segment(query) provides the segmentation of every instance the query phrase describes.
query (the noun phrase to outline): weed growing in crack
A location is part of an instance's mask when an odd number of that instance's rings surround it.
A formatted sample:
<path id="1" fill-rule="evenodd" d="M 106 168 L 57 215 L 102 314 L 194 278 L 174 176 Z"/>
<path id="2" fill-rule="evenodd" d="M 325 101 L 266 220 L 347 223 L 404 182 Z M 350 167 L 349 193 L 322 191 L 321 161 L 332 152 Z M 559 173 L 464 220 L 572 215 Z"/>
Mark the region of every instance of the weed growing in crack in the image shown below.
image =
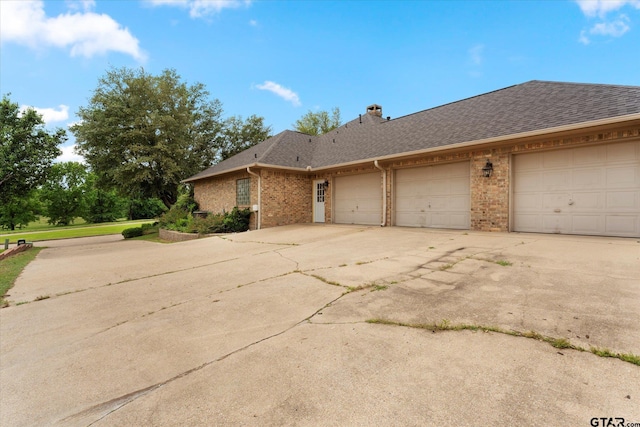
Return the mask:
<path id="1" fill-rule="evenodd" d="M 582 352 L 588 351 L 582 347 L 571 344 L 569 340 L 565 338 L 559 338 L 544 336 L 534 331 L 522 332 L 511 330 L 506 330 L 500 327 L 463 324 L 451 324 L 449 320 L 443 319 L 439 323 L 429 324 L 411 324 L 379 318 L 367 319 L 365 323 L 408 327 L 413 328 L 431 330 L 432 332 L 441 331 L 457 331 L 464 330 L 490 332 L 499 333 L 519 337 L 528 338 L 547 343 L 555 348 L 562 349 L 570 349 Z M 595 347 L 591 347 L 590 352 L 600 357 L 605 357 L 616 358 L 625 362 L 640 366 L 640 356 L 630 353 L 615 353 L 605 348 L 601 349 Z"/>
<path id="2" fill-rule="evenodd" d="M 442 271 L 444 271 L 452 268 L 453 266 L 453 264 L 447 264 L 440 267 L 441 272 Z"/>
<path id="3" fill-rule="evenodd" d="M 514 265 L 510 262 L 505 260 L 499 260 L 494 262 L 497 264 L 503 266 L 510 266 Z"/>
<path id="4" fill-rule="evenodd" d="M 50 297 L 50 295 L 42 295 L 37 297 L 33 300 L 35 301 L 39 301 L 47 299 L 51 298 Z"/>
<path id="5" fill-rule="evenodd" d="M 320 276 L 311 274 L 313 275 L 310 276 L 313 277 L 327 284 L 335 286 L 339 286 L 342 287 L 342 285 L 340 283 L 332 281 L 329 280 Z"/>
<path id="6" fill-rule="evenodd" d="M 626 362 L 634 364 L 640 366 L 640 356 L 629 353 L 616 353 L 606 348 L 591 347 L 590 352 L 600 357 L 615 358 L 619 359 Z"/>
<path id="7" fill-rule="evenodd" d="M 567 339 L 563 338 L 557 338 L 547 341 L 555 348 L 564 349 L 573 347 Z"/>
<path id="8" fill-rule="evenodd" d="M 373 285 L 372 292 L 377 291 L 385 290 L 388 289 L 388 285 Z"/>

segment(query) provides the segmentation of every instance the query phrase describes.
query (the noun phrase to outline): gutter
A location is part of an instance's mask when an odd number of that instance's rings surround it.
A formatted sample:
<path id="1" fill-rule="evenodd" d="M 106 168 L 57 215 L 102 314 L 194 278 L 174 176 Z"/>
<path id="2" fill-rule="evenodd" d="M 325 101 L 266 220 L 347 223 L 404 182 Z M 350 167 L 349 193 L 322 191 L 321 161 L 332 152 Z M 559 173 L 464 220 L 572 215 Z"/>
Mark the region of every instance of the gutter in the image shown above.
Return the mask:
<path id="1" fill-rule="evenodd" d="M 471 147 L 515 139 L 539 136 L 553 133 L 562 132 L 586 128 L 621 123 L 627 121 L 640 120 L 640 112 L 627 115 L 614 117 L 615 118 L 600 119 L 587 122 L 583 122 L 569 125 L 565 125 L 531 131 L 505 135 L 477 140 L 468 141 L 441 146 L 381 156 L 374 158 L 363 159 L 332 165 L 313 168 L 314 172 L 323 170 L 341 168 L 363 164 L 377 160 L 381 161 L 398 159 L 446 150 L 457 149 Z"/>
<path id="2" fill-rule="evenodd" d="M 381 224 L 381 228 L 386 226 L 387 202 L 387 198 L 386 191 L 387 193 L 386 187 L 387 189 L 386 180 L 386 173 L 385 169 L 379 166 L 378 160 L 374 160 L 374 166 L 381 171 L 383 179 L 383 189 L 382 193 L 383 197 L 382 203 L 383 201 L 383 219 Z"/>
<path id="3" fill-rule="evenodd" d="M 256 224 L 257 222 L 256 229 L 260 231 L 261 225 L 261 176 L 258 174 L 250 170 L 250 167 L 247 167 L 246 170 L 249 174 L 257 177 L 258 181 L 258 209 L 256 215 Z"/>
<path id="4" fill-rule="evenodd" d="M 316 172 L 327 170 L 347 167 L 364 164 L 370 162 L 392 160 L 431 153 L 446 150 L 458 149 L 479 146 L 491 143 L 497 143 L 508 140 L 539 136 L 554 133 L 619 123 L 636 120 L 640 120 L 640 113 L 633 113 L 633 114 L 566 125 L 488 138 L 417 150 L 409 152 L 397 153 L 373 158 L 361 159 L 343 163 L 313 168 L 303 168 L 289 167 L 260 163 L 253 163 L 247 167 L 260 167 L 305 172 Z M 195 178 L 188 178 L 181 182 L 191 182 L 224 174 L 245 169 L 247 165 L 238 167 Z"/>

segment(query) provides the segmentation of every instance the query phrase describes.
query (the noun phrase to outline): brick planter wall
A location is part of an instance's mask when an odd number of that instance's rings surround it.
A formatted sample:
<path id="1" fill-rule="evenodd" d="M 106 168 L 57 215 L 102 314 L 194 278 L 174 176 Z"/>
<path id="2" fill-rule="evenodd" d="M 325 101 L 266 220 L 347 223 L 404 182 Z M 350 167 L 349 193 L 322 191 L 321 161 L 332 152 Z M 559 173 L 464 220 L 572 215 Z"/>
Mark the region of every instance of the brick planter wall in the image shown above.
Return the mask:
<path id="1" fill-rule="evenodd" d="M 9 257 L 10 256 L 17 254 L 26 250 L 34 246 L 30 243 L 28 243 L 23 245 L 13 247 L 8 249 L 1 253 L 0 254 L 0 260 L 2 260 Z"/>
<path id="2" fill-rule="evenodd" d="M 174 242 L 178 242 L 199 239 L 197 238 L 203 237 L 207 237 L 206 235 L 202 236 L 194 233 L 184 233 L 176 231 L 163 229 L 161 228 L 159 231 L 159 237 L 160 239 Z"/>

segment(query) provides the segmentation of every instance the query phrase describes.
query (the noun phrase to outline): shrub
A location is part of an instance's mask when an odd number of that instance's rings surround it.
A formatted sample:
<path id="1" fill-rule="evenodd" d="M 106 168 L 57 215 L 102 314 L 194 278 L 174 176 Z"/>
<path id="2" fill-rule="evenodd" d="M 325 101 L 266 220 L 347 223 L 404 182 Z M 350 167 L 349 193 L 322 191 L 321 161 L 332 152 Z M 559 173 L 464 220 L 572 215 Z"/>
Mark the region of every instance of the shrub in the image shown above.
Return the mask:
<path id="1" fill-rule="evenodd" d="M 251 213 L 252 212 L 248 209 L 239 210 L 238 207 L 234 207 L 232 211 L 225 214 L 223 221 L 223 226 L 224 232 L 238 232 L 247 231 L 249 228 L 249 222 Z"/>
<path id="2" fill-rule="evenodd" d="M 142 236 L 143 235 L 143 231 L 142 227 L 133 227 L 135 228 L 130 228 L 122 230 L 122 234 L 125 239 Z"/>
<path id="3" fill-rule="evenodd" d="M 211 214 L 206 217 L 194 217 L 190 223 L 189 232 L 195 232 L 199 234 L 217 233 L 222 231 L 222 225 L 224 216 L 221 214 Z"/>
<path id="4" fill-rule="evenodd" d="M 141 225 L 140 228 L 142 229 L 143 235 L 151 234 L 157 232 L 158 230 L 158 222 L 153 222 L 155 223 L 146 223 Z"/>
<path id="5" fill-rule="evenodd" d="M 160 218 L 159 223 L 161 227 L 171 230 L 180 231 L 184 231 L 179 229 L 178 223 L 186 221 L 188 222 L 188 218 L 190 217 L 190 213 L 184 210 L 177 208 L 175 204 L 170 210 L 163 214 Z"/>

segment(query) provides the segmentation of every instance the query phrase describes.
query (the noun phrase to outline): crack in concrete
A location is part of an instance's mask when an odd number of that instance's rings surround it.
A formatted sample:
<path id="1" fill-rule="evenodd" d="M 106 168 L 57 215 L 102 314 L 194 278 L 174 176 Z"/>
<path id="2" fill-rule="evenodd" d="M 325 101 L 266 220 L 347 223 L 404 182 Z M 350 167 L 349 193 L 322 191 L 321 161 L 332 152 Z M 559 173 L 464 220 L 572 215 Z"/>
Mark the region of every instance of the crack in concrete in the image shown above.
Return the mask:
<path id="1" fill-rule="evenodd" d="M 66 422 L 96 415 L 100 416 L 86 425 L 91 426 L 138 399 L 155 391 L 166 385 L 199 371 L 211 365 L 266 341 L 284 334 L 304 323 L 311 323 L 310 320 L 323 310 L 331 305 L 349 293 L 343 293 L 316 310 L 310 315 L 297 322 L 290 327 L 248 344 L 212 360 L 174 376 L 166 380 L 136 391 L 118 397 L 91 407 L 60 420 L 60 422 Z"/>

